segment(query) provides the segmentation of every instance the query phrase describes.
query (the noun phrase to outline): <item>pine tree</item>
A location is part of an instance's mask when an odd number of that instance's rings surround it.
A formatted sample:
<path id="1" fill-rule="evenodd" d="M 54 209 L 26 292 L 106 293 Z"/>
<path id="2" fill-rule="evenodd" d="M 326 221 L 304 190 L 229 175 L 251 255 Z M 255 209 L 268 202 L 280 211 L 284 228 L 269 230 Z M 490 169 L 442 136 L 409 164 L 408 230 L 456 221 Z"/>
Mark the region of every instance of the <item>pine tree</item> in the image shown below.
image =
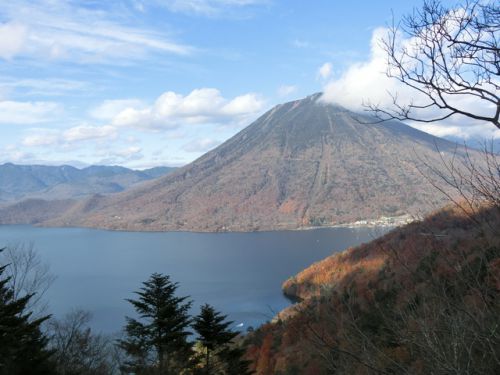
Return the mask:
<path id="1" fill-rule="evenodd" d="M 246 352 L 245 347 L 238 345 L 232 345 L 225 350 L 219 355 L 224 365 L 224 375 L 250 375 L 254 373 L 249 368 L 252 362 L 243 358 Z"/>
<path id="2" fill-rule="evenodd" d="M 226 321 L 227 316 L 223 315 L 207 304 L 201 307 L 200 314 L 194 318 L 193 328 L 199 336 L 198 339 L 204 349 L 203 369 L 205 374 L 236 374 L 243 375 L 248 373 L 248 362 L 241 359 L 245 351 L 232 344 L 234 338 L 238 336 L 238 332 L 233 332 L 228 328 L 234 323 L 231 321 Z"/>
<path id="3" fill-rule="evenodd" d="M 136 300 L 130 299 L 126 300 L 131 303 L 141 319 L 139 320 L 128 317 L 125 329 L 126 338 L 119 341 L 119 346 L 126 352 L 130 359 L 126 364 L 125 370 L 139 374 L 149 373 L 168 374 L 178 373 L 179 368 L 188 366 L 191 350 L 191 345 L 186 339 L 191 333 L 187 330 L 191 322 L 188 312 L 192 302 L 185 302 L 188 297 L 179 297 L 175 295 L 179 283 L 171 282 L 169 276 L 153 273 L 136 294 L 140 297 Z"/>
<path id="4" fill-rule="evenodd" d="M 40 331 L 40 326 L 49 316 L 31 320 L 32 313 L 26 311 L 26 307 L 33 295 L 32 294 L 16 299 L 15 299 L 13 290 L 9 286 L 10 278 L 1 278 L 7 266 L 0 266 L 0 375 L 47 374 L 54 374 L 50 360 L 51 352 L 46 348 L 48 340 L 46 336 Z"/>

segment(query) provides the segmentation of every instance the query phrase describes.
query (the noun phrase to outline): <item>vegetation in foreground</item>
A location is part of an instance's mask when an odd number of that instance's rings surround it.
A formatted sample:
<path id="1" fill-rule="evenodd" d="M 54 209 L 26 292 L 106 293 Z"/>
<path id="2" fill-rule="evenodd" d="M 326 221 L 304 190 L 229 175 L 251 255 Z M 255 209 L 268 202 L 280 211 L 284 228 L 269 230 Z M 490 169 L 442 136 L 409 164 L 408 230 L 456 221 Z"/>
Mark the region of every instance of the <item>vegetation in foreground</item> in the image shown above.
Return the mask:
<path id="1" fill-rule="evenodd" d="M 0 374 L 26 374 L 30 373 L 43 374 L 51 374 L 53 370 L 53 366 L 49 360 L 52 353 L 48 348 L 48 340 L 47 336 L 43 334 L 40 327 L 42 323 L 48 319 L 48 315 L 37 319 L 32 319 L 32 312 L 26 310 L 26 308 L 33 295 L 28 294 L 20 298 L 15 298 L 15 291 L 8 285 L 10 279 L 3 276 L 7 266 L 3 264 L 0 268 Z"/>
<path id="2" fill-rule="evenodd" d="M 202 306 L 200 314 L 192 319 L 188 314 L 191 304 L 186 297 L 179 297 L 174 295 L 179 285 L 171 281 L 169 277 L 155 273 L 144 283 L 140 291 L 136 292 L 138 299 L 129 299 L 140 319 L 127 318 L 124 338 L 118 341 L 120 347 L 124 352 L 127 358 L 121 368 L 125 373 L 142 374 L 246 374 L 249 363 L 241 358 L 245 351 L 232 344 L 238 333 L 231 331 L 228 327 L 234 322 L 226 321 L 226 317 L 217 312 L 209 305 Z M 190 327 L 194 330 L 198 338 L 194 345 L 187 339 L 191 334 Z"/>
<path id="3" fill-rule="evenodd" d="M 178 285 L 167 276 L 154 273 L 137 293 L 138 300 L 129 299 L 138 314 L 138 319 L 128 317 L 123 336 L 119 338 L 93 333 L 89 327 L 90 315 L 84 311 L 76 310 L 69 313 L 61 320 L 50 319 L 49 315 L 35 317 L 29 303 L 34 297 L 33 293 L 18 297 L 12 282 L 16 275 L 4 276 L 8 264 L 0 267 L 0 375 L 50 374 L 71 375 L 100 375 L 123 374 L 151 375 L 180 374 L 248 374 L 249 361 L 242 359 L 245 351 L 236 341 L 239 334 L 229 328 L 233 323 L 209 305 L 202 306 L 200 314 L 193 318 L 188 315 L 191 304 L 186 297 L 175 296 Z M 197 340 L 188 340 L 193 330 Z"/>
<path id="4" fill-rule="evenodd" d="M 438 212 L 419 223 L 414 223 L 396 230 L 368 244 L 353 248 L 332 256 L 310 267 L 285 283 L 284 290 L 289 294 L 302 299 L 301 303 L 281 313 L 277 322 L 262 327 L 246 339 L 249 349 L 248 354 L 256 374 L 497 374 L 500 370 L 500 208 L 496 207 L 484 207 L 472 214 L 455 207 L 449 207 Z"/>

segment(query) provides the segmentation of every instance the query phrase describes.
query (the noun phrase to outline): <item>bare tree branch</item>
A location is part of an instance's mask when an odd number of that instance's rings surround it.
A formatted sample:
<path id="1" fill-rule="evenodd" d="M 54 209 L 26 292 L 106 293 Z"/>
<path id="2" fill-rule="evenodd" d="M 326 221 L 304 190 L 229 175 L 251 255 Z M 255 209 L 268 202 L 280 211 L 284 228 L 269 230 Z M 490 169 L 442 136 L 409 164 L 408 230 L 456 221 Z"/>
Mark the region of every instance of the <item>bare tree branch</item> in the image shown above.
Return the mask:
<path id="1" fill-rule="evenodd" d="M 391 27 L 386 38 L 381 43 L 387 55 L 387 76 L 395 79 L 410 88 L 425 102 L 416 104 L 412 101 L 405 103 L 400 102 L 396 93 L 392 93 L 393 102 L 391 107 L 386 108 L 378 104 L 368 102 L 363 104 L 367 110 L 373 112 L 380 121 L 395 119 L 427 123 L 441 121 L 455 115 L 459 115 L 479 121 L 488 122 L 500 129 L 500 99 L 498 92 L 500 85 L 500 51 L 498 42 L 500 38 L 500 7 L 497 3 L 478 0 L 466 1 L 460 6 L 454 9 L 444 7 L 439 0 L 427 0 L 421 9 L 416 9 L 399 24 Z M 492 109 L 484 110 L 487 106 L 471 108 L 464 108 L 456 98 L 469 98 L 488 105 Z M 431 115 L 425 111 L 434 108 L 443 114 Z M 400 43 L 401 36 L 408 38 L 407 43 Z"/>

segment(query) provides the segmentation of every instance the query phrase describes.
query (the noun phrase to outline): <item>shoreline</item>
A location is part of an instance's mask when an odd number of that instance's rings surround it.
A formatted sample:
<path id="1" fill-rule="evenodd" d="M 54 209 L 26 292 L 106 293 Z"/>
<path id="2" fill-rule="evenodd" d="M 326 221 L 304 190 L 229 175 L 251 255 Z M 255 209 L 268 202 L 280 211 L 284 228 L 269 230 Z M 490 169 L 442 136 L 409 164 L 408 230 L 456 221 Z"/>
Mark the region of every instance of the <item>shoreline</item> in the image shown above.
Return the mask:
<path id="1" fill-rule="evenodd" d="M 349 228 L 353 229 L 358 228 L 365 228 L 388 227 L 399 227 L 420 220 L 420 218 L 407 214 L 403 215 L 390 217 L 382 216 L 376 219 L 371 219 L 359 220 L 354 222 L 338 224 L 327 225 L 321 226 L 314 226 L 297 228 L 296 230 L 311 230 L 325 228 Z"/>
<path id="2" fill-rule="evenodd" d="M 180 232 L 191 233 L 210 233 L 214 234 L 229 233 L 260 233 L 284 231 L 288 231 L 292 232 L 299 231 L 341 228 L 357 229 L 358 228 L 395 228 L 420 220 L 420 218 L 407 214 L 391 217 L 382 216 L 376 219 L 359 220 L 354 222 L 317 226 L 308 226 L 293 228 L 279 228 L 259 230 L 227 230 L 223 229 L 215 230 L 130 230 L 105 227 L 65 225 L 60 226 L 48 225 L 44 223 L 18 223 L 0 224 L 1 226 L 16 225 L 27 225 L 42 228 L 56 228 L 89 229 L 113 232 L 127 232 L 150 233 L 176 233 Z"/>

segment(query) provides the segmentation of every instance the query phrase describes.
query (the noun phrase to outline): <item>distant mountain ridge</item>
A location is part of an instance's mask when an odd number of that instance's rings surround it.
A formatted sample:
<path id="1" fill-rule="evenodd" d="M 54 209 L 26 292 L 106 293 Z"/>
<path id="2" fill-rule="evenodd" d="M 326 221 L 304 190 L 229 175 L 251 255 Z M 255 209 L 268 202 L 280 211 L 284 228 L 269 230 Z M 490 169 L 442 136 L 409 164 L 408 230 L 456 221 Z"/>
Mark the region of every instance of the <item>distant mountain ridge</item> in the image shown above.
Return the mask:
<path id="1" fill-rule="evenodd" d="M 60 209 L 37 222 L 45 225 L 66 226 L 85 226 L 121 230 L 245 231 L 288 229 L 339 224 L 368 219 L 406 214 L 423 214 L 439 206 L 445 201 L 420 171 L 426 163 L 432 167 L 439 167 L 443 160 L 466 151 L 456 144 L 420 131 L 399 122 L 373 123 L 373 118 L 351 112 L 341 107 L 321 102 L 321 94 L 315 94 L 303 99 L 277 105 L 230 139 L 190 164 L 168 175 L 120 193 L 69 204 L 67 210 Z M 18 222 L 31 216 L 26 206 L 21 219 L 15 206 L 0 213 L 4 222 Z"/>
<path id="2" fill-rule="evenodd" d="M 164 167 L 159 167 L 143 170 L 134 170 L 118 166 L 91 166 L 80 169 L 69 165 L 55 166 L 33 165 L 19 165 L 11 163 L 0 164 L 0 202 L 10 202 L 32 198 L 53 200 L 54 199 L 70 199 L 81 198 L 97 194 L 107 194 L 122 191 L 137 183 L 162 176 L 174 170 L 176 168 Z"/>

